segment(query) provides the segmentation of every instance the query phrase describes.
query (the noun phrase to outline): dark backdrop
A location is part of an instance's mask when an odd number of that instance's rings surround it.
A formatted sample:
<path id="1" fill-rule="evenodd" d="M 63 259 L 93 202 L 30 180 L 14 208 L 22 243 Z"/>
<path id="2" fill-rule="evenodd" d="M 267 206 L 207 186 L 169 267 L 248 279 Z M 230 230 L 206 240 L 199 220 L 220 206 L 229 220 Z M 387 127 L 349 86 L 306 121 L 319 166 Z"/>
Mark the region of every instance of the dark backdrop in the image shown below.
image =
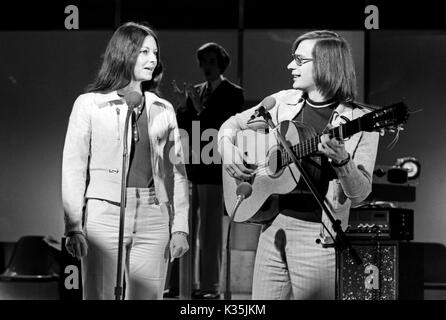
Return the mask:
<path id="1" fill-rule="evenodd" d="M 201 80 L 194 56 L 196 47 L 203 42 L 212 40 L 224 44 L 234 59 L 227 75 L 233 81 L 238 82 L 238 71 L 242 66 L 244 83 L 248 100 L 259 99 L 280 88 L 287 88 L 291 84 L 289 74 L 285 67 L 289 60 L 289 44 L 301 31 L 316 28 L 337 29 L 352 42 L 359 75 L 365 84 L 362 93 L 363 99 L 375 104 L 389 104 L 404 97 L 413 110 L 423 110 L 412 115 L 393 150 L 385 149 L 392 137 L 382 137 L 377 163 L 391 165 L 397 157 L 416 156 L 422 163 L 422 172 L 417 189 L 416 203 L 401 204 L 415 209 L 415 240 L 446 243 L 446 236 L 441 232 L 446 224 L 445 209 L 445 171 L 442 166 L 445 155 L 444 137 L 446 130 L 442 122 L 446 112 L 443 106 L 444 94 L 443 74 L 446 69 L 446 35 L 438 7 L 428 2 L 419 9 L 403 3 L 389 7 L 377 2 L 380 12 L 380 30 L 364 31 L 364 3 L 352 5 L 342 2 L 327 6 L 275 1 L 274 6 L 254 5 L 252 1 L 246 1 L 244 23 L 240 24 L 239 1 L 217 2 L 185 1 L 180 4 L 171 1 L 149 2 L 139 6 L 131 2 L 107 1 L 92 2 L 78 1 L 81 15 L 79 31 L 63 30 L 63 0 L 55 5 L 50 2 L 16 4 L 0 12 L 0 94 L 3 111 L 0 121 L 0 205 L 0 241 L 16 241 L 21 235 L 36 234 L 49 234 L 59 238 L 62 233 L 62 210 L 60 196 L 60 164 L 67 121 L 74 99 L 93 78 L 101 55 L 117 21 L 136 20 L 149 20 L 160 36 L 162 53 L 166 68 L 166 76 L 162 88 L 164 95 L 169 98 L 171 79 L 196 82 Z M 26 9 L 33 13 L 30 18 L 24 19 L 22 15 Z M 244 44 L 240 61 L 240 43 Z"/>

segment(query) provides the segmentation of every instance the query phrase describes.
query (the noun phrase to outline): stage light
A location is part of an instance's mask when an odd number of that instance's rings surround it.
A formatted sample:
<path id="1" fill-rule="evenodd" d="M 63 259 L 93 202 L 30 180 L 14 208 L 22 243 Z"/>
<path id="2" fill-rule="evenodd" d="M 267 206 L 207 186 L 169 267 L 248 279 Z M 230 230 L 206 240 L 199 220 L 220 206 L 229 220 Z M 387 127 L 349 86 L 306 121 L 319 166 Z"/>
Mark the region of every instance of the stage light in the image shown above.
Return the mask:
<path id="1" fill-rule="evenodd" d="M 421 167 L 420 163 L 416 158 L 412 157 L 405 157 L 403 158 L 398 158 L 396 161 L 395 166 L 397 166 L 406 170 L 407 172 L 408 179 L 411 180 L 418 178 L 420 174 Z"/>

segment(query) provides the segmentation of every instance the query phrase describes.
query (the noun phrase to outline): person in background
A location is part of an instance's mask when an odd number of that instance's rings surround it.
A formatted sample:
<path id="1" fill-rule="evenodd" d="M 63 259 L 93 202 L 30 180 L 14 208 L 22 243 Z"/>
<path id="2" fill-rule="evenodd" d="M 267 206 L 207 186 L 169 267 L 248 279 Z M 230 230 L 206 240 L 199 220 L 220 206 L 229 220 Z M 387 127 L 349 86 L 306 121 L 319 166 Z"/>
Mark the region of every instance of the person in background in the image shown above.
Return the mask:
<path id="1" fill-rule="evenodd" d="M 222 242 L 222 221 L 224 213 L 222 183 L 222 174 L 221 159 L 217 149 L 217 135 L 219 127 L 229 117 L 242 110 L 244 102 L 244 92 L 242 88 L 229 81 L 224 74 L 230 64 L 230 57 L 225 49 L 217 43 L 209 42 L 199 47 L 196 53 L 198 64 L 203 74 L 205 81 L 196 85 L 186 84 L 181 90 L 174 81 L 173 88 L 177 98 L 176 108 L 179 127 L 183 129 L 188 133 L 190 146 L 189 163 L 186 167 L 189 179 L 192 183 L 192 235 L 191 240 L 193 257 L 195 257 L 197 235 L 199 242 L 199 279 L 194 279 L 199 287 L 193 292 L 192 297 L 199 299 L 219 299 L 219 284 L 221 264 Z M 194 125 L 200 135 L 202 141 L 198 144 L 194 144 L 191 139 Z M 170 289 L 175 292 L 171 296 L 178 292 L 177 280 L 173 278 Z M 200 150 L 193 150 L 195 145 L 200 145 Z M 215 138 L 204 138 L 207 133 Z M 213 144 L 216 148 L 208 148 Z"/>

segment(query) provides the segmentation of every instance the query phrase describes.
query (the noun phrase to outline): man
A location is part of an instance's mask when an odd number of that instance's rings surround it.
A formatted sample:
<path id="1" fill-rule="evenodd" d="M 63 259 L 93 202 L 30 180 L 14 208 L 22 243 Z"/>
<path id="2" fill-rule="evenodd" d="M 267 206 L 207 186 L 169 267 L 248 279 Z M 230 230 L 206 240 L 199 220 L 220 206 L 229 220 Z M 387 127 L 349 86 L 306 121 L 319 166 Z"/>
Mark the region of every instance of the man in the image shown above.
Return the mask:
<path id="1" fill-rule="evenodd" d="M 199 289 L 194 292 L 193 297 L 201 299 L 214 299 L 219 298 L 219 284 L 221 263 L 222 241 L 222 222 L 224 210 L 223 206 L 222 187 L 221 159 L 217 151 L 217 132 L 222 123 L 229 117 L 242 110 L 244 99 L 243 89 L 229 81 L 223 75 L 230 63 L 230 57 L 226 51 L 221 45 L 212 42 L 202 45 L 197 51 L 197 61 L 206 81 L 194 86 L 186 84 L 184 89 L 180 90 L 174 82 L 174 90 L 177 96 L 177 116 L 179 127 L 187 131 L 191 140 L 194 136 L 193 127 L 194 125 L 201 138 L 199 150 L 194 150 L 195 142 L 189 140 L 192 151 L 187 168 L 188 179 L 193 183 L 192 206 L 194 210 L 192 224 L 192 253 L 195 257 L 197 228 L 200 249 L 199 256 L 200 263 L 199 268 L 200 279 L 196 279 L 199 284 Z M 207 133 L 211 137 L 215 136 L 214 140 L 207 138 Z"/>
<path id="2" fill-rule="evenodd" d="M 252 294 L 252 299 L 333 299 L 335 295 L 335 252 L 333 247 L 322 245 L 330 242 L 329 234 L 333 234 L 330 221 L 317 203 L 304 182 L 298 181 L 296 189 L 292 192 L 278 197 L 278 211 L 274 219 L 265 225 L 260 236 L 255 261 Z M 294 120 L 320 133 L 327 127 L 336 126 L 365 114 L 367 110 L 353 107 L 350 103 L 355 99 L 356 78 L 352 56 L 347 42 L 334 32 L 324 30 L 306 33 L 296 39 L 292 47 L 292 61 L 288 66 L 293 78 L 293 89 L 281 91 L 272 95 L 275 99 L 275 104 L 269 112 L 275 125 L 284 120 Z M 367 197 L 371 190 L 372 176 L 376 156 L 379 134 L 360 132 L 345 141 L 332 138 L 327 134 L 322 135 L 318 147 L 319 153 L 301 162 L 304 167 L 319 170 L 319 179 L 315 183 L 318 190 L 325 198 L 329 208 L 345 230 L 350 207 L 357 205 Z M 232 177 L 243 180 L 252 179 L 256 171 L 248 168 L 243 164 L 243 155 L 234 143 L 237 130 L 254 129 L 248 122 L 258 105 L 251 109 L 230 118 L 221 126 L 219 133 L 219 150 L 222 155 L 224 168 Z M 324 225 L 329 229 L 330 233 L 326 232 Z"/>

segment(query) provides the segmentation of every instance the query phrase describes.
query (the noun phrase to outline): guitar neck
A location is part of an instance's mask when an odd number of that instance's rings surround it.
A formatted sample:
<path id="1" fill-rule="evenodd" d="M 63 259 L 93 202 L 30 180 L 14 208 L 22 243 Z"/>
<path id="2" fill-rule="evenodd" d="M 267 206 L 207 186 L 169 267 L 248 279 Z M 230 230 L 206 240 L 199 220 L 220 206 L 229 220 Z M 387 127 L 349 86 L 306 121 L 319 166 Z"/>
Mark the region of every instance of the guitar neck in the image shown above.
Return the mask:
<path id="1" fill-rule="evenodd" d="M 361 118 L 353 120 L 334 128 L 330 129 L 322 134 L 328 134 L 332 138 L 334 137 L 342 140 L 346 138 L 350 137 L 356 133 L 361 131 Z M 291 147 L 291 148 L 298 158 L 302 158 L 312 154 L 318 151 L 318 144 L 322 135 L 320 134 L 306 140 Z M 290 164 L 292 161 L 291 157 L 287 153 L 283 154 L 282 163 L 283 166 Z"/>

